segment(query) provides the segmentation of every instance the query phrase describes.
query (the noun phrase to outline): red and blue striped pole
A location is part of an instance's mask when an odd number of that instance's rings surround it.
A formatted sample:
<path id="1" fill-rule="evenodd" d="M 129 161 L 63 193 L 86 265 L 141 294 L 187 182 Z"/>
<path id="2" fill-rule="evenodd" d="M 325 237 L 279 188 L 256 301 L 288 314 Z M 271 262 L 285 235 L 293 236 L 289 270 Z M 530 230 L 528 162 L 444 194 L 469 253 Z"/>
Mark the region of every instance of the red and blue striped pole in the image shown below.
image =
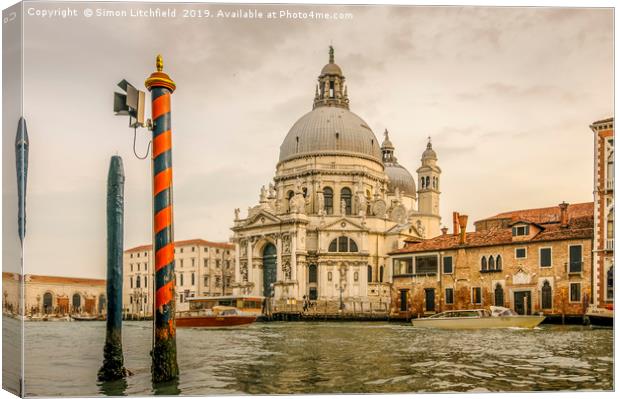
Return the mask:
<path id="1" fill-rule="evenodd" d="M 145 82 L 146 88 L 151 92 L 153 131 L 153 222 L 155 265 L 155 281 L 154 338 L 152 353 L 152 378 L 155 383 L 173 380 L 179 375 L 176 352 L 175 299 L 175 277 L 172 178 L 172 162 L 171 95 L 176 88 L 175 84 L 163 70 L 163 60 L 159 54 L 156 61 L 157 72 L 153 72 Z"/>

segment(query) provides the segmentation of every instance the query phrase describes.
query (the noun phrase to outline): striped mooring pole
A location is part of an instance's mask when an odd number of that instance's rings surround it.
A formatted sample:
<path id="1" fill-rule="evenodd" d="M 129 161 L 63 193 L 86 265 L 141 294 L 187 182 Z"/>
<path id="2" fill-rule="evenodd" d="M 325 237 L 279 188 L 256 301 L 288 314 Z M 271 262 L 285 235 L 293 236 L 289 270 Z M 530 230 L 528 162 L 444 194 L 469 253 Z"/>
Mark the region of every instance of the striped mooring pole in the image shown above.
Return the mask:
<path id="1" fill-rule="evenodd" d="M 153 249 L 155 256 L 155 280 L 154 339 L 152 351 L 152 378 L 154 383 L 171 381 L 179 375 L 176 352 L 175 299 L 175 277 L 172 182 L 172 162 L 171 95 L 176 88 L 175 84 L 163 70 L 163 61 L 160 54 L 156 60 L 157 71 L 152 73 L 145 81 L 145 86 L 151 92 L 153 131 L 153 151 L 152 155 L 153 183 Z"/>

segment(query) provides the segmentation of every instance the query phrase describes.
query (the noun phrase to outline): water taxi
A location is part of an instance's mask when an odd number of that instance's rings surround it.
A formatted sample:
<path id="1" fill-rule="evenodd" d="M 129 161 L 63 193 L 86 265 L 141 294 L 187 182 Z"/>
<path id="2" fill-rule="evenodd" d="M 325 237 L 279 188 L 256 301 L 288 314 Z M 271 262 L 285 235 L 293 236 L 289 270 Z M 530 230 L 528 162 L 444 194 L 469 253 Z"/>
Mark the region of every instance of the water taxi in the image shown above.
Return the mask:
<path id="1" fill-rule="evenodd" d="M 602 308 L 594 306 L 591 306 L 587 311 L 585 315 L 590 325 L 594 326 L 605 327 L 613 327 L 614 321 L 614 314 L 613 305 L 610 304 L 606 307 Z"/>
<path id="2" fill-rule="evenodd" d="M 454 310 L 442 312 L 429 317 L 411 320 L 414 327 L 449 329 L 476 329 L 516 327 L 521 328 L 533 328 L 539 325 L 545 318 L 545 316 L 531 315 L 519 315 L 510 309 L 502 307 L 491 306 L 490 309 Z"/>
<path id="3" fill-rule="evenodd" d="M 207 296 L 191 297 L 187 299 L 189 306 L 189 311 L 196 311 L 212 309 L 217 306 L 224 306 L 233 307 L 239 310 L 241 314 L 248 315 L 253 315 L 257 317 L 261 316 L 263 313 L 263 305 L 264 297 L 260 296 L 234 295 L 229 295 L 225 296 Z"/>
<path id="4" fill-rule="evenodd" d="M 235 307 L 223 306 L 214 306 L 214 308 L 182 312 L 179 312 L 176 318 L 176 328 L 191 327 L 225 327 L 247 325 L 255 322 L 257 317 L 255 315 L 245 314 Z"/>

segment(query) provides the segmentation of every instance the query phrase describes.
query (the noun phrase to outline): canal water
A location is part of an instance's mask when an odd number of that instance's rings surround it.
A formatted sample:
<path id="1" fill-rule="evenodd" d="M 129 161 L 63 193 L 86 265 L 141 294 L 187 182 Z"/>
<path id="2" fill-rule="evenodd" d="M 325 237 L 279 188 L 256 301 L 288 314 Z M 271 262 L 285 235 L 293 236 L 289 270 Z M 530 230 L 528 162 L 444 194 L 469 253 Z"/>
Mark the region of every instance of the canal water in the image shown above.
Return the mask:
<path id="1" fill-rule="evenodd" d="M 247 327 L 232 329 L 178 329 L 178 358 L 181 374 L 179 381 L 154 387 L 150 381 L 151 322 L 125 322 L 123 331 L 126 366 L 135 374 L 123 381 L 111 384 L 96 383 L 97 371 L 101 364 L 105 330 L 105 322 L 27 322 L 26 327 L 26 395 L 54 396 L 184 394 L 193 395 L 242 394 L 341 393 L 462 392 L 568 390 L 613 390 L 613 330 L 577 326 L 544 325 L 533 330 L 511 329 L 467 331 L 419 330 L 407 324 L 348 322 L 286 322 L 256 323 Z"/>

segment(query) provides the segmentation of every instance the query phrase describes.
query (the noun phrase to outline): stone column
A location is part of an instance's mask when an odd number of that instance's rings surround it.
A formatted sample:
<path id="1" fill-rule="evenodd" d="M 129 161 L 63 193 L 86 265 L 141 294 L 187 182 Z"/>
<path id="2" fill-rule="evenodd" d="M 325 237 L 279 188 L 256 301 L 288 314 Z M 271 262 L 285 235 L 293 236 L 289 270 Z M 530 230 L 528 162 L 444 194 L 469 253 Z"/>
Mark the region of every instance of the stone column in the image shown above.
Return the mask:
<path id="1" fill-rule="evenodd" d="M 277 273 L 276 280 L 279 281 L 284 281 L 285 278 L 283 269 L 282 256 L 282 241 L 281 236 L 278 236 L 276 240 L 277 258 Z"/>
<path id="2" fill-rule="evenodd" d="M 248 282 L 253 282 L 253 261 L 252 240 L 248 238 L 247 245 L 247 257 L 248 263 L 247 261 L 248 273 Z M 253 293 L 258 295 L 260 293 L 256 292 L 253 288 Z"/>
<path id="3" fill-rule="evenodd" d="M 297 244 L 297 231 L 295 230 L 291 235 L 291 280 L 295 280 L 297 273 L 297 260 L 296 256 Z M 297 298 L 297 290 L 293 288 L 293 293 Z"/>
<path id="4" fill-rule="evenodd" d="M 240 270 L 240 247 L 239 242 L 235 242 L 235 267 L 234 271 L 235 275 L 234 281 L 241 284 L 242 280 Z M 200 269 L 200 264 L 199 266 L 199 271 Z"/>

